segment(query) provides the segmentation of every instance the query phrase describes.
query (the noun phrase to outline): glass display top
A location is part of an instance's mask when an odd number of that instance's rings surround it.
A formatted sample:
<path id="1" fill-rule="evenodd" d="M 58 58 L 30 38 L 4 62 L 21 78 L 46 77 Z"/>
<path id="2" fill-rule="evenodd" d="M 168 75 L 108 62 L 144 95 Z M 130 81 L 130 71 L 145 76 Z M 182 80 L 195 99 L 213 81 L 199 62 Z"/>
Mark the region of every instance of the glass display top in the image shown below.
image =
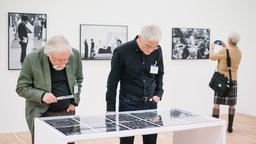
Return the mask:
<path id="1" fill-rule="evenodd" d="M 195 123 L 203 123 L 217 120 L 210 117 L 175 108 L 168 110 L 149 110 L 137 111 L 121 112 L 113 114 L 100 115 L 92 116 L 81 116 L 73 115 L 75 116 L 55 117 L 49 117 L 41 118 L 42 120 L 62 133 L 67 136 L 72 135 L 88 134 L 99 133 L 111 132 L 131 130 L 142 129 L 147 129 L 161 127 L 166 127 L 182 125 L 187 125 Z"/>

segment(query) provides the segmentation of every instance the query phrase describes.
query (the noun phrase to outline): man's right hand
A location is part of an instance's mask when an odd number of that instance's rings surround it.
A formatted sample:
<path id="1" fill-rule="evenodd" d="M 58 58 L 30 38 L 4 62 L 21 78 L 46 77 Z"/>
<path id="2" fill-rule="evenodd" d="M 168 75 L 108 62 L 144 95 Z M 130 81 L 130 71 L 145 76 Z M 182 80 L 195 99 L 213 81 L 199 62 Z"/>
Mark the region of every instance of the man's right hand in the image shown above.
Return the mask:
<path id="1" fill-rule="evenodd" d="M 42 102 L 45 102 L 47 104 L 56 103 L 57 102 L 57 98 L 51 93 L 45 93 L 42 100 L 44 101 Z"/>

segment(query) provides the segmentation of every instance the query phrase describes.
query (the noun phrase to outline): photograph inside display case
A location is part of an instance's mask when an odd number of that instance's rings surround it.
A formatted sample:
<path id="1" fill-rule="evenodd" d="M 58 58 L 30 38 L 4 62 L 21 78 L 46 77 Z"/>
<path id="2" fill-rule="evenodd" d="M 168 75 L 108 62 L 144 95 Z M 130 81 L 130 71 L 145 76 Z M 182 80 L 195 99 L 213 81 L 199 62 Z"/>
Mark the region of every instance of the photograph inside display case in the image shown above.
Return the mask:
<path id="1" fill-rule="evenodd" d="M 47 37 L 47 25 L 46 21 L 47 19 L 47 15 L 45 14 L 29 13 L 21 13 L 9 12 L 8 15 L 8 52 L 9 56 L 8 63 L 8 69 L 11 70 L 17 70 L 21 69 L 21 67 L 26 55 L 32 51 L 43 46 L 45 44 Z"/>
<path id="2" fill-rule="evenodd" d="M 139 111 L 121 112 L 113 114 L 102 115 L 88 116 L 74 116 L 58 117 L 50 118 L 52 117 L 45 118 L 41 118 L 47 123 L 65 135 L 73 135 L 90 134 L 110 132 L 122 131 L 146 129 L 162 127 L 165 127 L 181 125 L 187 125 L 195 123 L 202 123 L 212 121 L 215 119 L 210 119 L 199 114 L 189 112 L 181 109 L 174 108 L 169 110 L 149 110 Z"/>
<path id="3" fill-rule="evenodd" d="M 210 29 L 192 28 L 172 28 L 172 59 L 175 60 L 186 59 L 190 60 L 197 59 L 209 59 L 209 55 L 210 37 Z"/>
<path id="4" fill-rule="evenodd" d="M 128 36 L 128 27 L 123 25 L 99 25 L 85 24 L 81 24 L 80 27 L 80 48 L 81 58 L 84 60 L 110 60 L 112 57 L 113 52 L 115 48 L 123 43 L 127 42 Z"/>

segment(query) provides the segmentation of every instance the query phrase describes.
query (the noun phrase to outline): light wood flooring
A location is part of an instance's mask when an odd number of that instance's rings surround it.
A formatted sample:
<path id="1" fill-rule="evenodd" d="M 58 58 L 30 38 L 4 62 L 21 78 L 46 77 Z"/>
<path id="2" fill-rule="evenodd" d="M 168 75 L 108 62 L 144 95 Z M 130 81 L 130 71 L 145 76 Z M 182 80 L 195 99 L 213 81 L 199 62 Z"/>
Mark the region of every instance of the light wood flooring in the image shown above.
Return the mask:
<path id="1" fill-rule="evenodd" d="M 234 122 L 233 133 L 228 133 L 227 131 L 226 138 L 226 144 L 256 144 L 256 116 L 252 116 L 244 114 L 238 113 L 236 113 Z M 30 136 L 30 132 L 18 132 L 16 133 L 6 133 L 0 134 L 0 144 L 31 144 Z M 118 144 L 119 142 L 119 138 L 109 138 L 107 139 L 102 139 L 87 141 L 81 141 L 75 143 L 77 144 Z M 172 133 L 166 133 L 168 132 L 164 133 L 159 133 L 158 136 L 158 144 L 172 144 Z M 141 136 L 135 136 L 135 144 L 142 144 L 142 141 Z M 219 118 L 226 120 L 227 120 L 228 116 L 227 115 L 223 115 Z"/>

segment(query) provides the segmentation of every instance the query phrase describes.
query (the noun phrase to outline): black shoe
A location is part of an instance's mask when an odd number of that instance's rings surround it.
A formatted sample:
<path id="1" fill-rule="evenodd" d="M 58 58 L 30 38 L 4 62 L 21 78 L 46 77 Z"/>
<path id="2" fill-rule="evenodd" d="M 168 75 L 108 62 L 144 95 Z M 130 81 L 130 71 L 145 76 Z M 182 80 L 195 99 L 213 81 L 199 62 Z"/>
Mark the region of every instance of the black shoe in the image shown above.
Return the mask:
<path id="1" fill-rule="evenodd" d="M 217 118 L 219 118 L 219 114 L 212 114 L 212 117 Z"/>
<path id="2" fill-rule="evenodd" d="M 232 126 L 228 126 L 227 130 L 230 134 L 231 132 L 232 134 L 233 130 Z"/>

